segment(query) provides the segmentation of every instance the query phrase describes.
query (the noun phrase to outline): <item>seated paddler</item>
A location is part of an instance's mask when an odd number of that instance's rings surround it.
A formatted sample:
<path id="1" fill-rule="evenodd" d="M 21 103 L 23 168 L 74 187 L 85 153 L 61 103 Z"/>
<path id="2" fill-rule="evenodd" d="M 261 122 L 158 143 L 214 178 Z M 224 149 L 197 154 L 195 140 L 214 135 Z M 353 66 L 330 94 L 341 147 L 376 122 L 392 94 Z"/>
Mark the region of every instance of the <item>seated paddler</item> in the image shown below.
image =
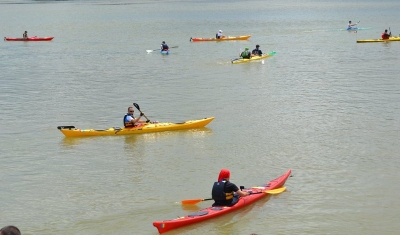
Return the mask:
<path id="1" fill-rule="evenodd" d="M 230 177 L 230 171 L 227 169 L 222 169 L 218 177 L 218 181 L 214 183 L 212 190 L 212 197 L 215 202 L 212 206 L 231 206 L 235 205 L 238 201 L 240 197 L 244 197 L 249 195 L 252 193 L 239 190 L 239 188 L 233 183 L 229 181 Z"/>
<path id="2" fill-rule="evenodd" d="M 144 114 L 142 111 L 139 116 L 136 118 L 133 116 L 134 112 L 134 111 L 133 107 L 129 107 L 128 109 L 128 113 L 124 116 L 123 124 L 124 122 L 124 127 L 133 127 L 135 126 L 139 123 L 143 123 L 147 122 L 143 120 L 140 120 L 141 118 Z"/>

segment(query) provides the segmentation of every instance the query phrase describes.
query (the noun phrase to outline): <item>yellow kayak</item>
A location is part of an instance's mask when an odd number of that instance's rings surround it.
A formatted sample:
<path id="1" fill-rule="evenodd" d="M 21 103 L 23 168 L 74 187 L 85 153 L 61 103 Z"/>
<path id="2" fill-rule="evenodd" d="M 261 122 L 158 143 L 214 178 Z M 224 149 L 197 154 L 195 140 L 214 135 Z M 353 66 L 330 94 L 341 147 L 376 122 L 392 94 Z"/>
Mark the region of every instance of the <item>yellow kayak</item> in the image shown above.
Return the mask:
<path id="1" fill-rule="evenodd" d="M 59 126 L 57 127 L 65 136 L 70 137 L 96 136 L 126 135 L 147 133 L 156 132 L 169 131 L 187 129 L 199 128 L 204 127 L 212 121 L 215 117 L 210 117 L 197 120 L 191 120 L 180 123 L 172 123 L 168 122 L 160 123 L 142 123 L 137 126 L 128 128 L 122 127 L 113 127 L 106 129 L 99 130 L 91 129 L 78 129 L 73 126 Z"/>
<path id="2" fill-rule="evenodd" d="M 373 39 L 361 40 L 357 40 L 357 43 L 363 43 L 378 42 L 385 42 L 396 41 L 400 41 L 400 37 L 391 37 L 388 39 Z"/>
<path id="3" fill-rule="evenodd" d="M 261 56 L 254 56 L 249 59 L 245 59 L 241 58 L 232 59 L 231 62 L 234 64 L 240 63 L 244 63 L 252 61 L 261 60 L 274 55 L 277 53 L 274 51 L 270 52 L 266 54 L 264 54 Z"/>
<path id="4" fill-rule="evenodd" d="M 248 35 L 244 36 L 224 36 L 219 39 L 215 38 L 190 38 L 190 41 L 196 42 L 201 41 L 219 41 L 236 40 L 246 40 L 250 38 L 251 36 L 252 35 Z"/>

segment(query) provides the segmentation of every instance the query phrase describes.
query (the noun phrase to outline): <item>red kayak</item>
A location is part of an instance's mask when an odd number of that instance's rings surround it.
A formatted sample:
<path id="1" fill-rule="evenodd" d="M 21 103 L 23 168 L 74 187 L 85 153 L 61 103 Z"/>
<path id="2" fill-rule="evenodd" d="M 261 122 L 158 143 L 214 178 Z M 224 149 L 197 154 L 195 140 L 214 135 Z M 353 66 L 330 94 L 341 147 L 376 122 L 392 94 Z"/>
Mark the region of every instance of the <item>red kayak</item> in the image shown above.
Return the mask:
<path id="1" fill-rule="evenodd" d="M 5 37 L 4 40 L 7 41 L 50 41 L 55 37 L 42 37 L 32 36 L 34 37 L 22 38 L 15 38 Z"/>
<path id="2" fill-rule="evenodd" d="M 243 190 L 247 191 L 251 190 L 252 194 L 248 196 L 239 198 L 238 202 L 234 206 L 230 207 L 209 207 L 183 217 L 179 217 L 175 219 L 169 220 L 157 221 L 153 222 L 153 226 L 155 226 L 160 234 L 177 228 L 196 223 L 219 216 L 226 214 L 244 207 L 253 203 L 260 199 L 268 194 L 274 194 L 279 193 L 285 190 L 285 188 L 281 188 L 285 183 L 291 173 L 291 170 L 288 170 L 285 174 L 275 179 L 270 181 L 263 186 L 244 189 Z M 185 200 L 188 201 L 198 201 L 213 200 L 211 199 L 197 199 L 193 200 Z"/>

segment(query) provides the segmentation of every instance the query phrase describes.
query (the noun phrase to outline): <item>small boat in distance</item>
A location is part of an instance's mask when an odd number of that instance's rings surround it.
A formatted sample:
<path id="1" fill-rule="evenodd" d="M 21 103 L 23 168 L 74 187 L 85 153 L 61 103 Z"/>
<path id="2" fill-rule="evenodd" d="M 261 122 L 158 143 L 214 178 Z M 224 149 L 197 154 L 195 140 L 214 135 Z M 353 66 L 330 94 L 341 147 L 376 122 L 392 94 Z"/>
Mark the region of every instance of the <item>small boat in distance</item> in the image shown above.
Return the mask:
<path id="1" fill-rule="evenodd" d="M 387 42 L 396 41 L 400 41 L 400 34 L 399 37 L 391 37 L 388 39 L 371 39 L 361 40 L 357 40 L 357 43 L 365 43 L 380 42 Z"/>
<path id="2" fill-rule="evenodd" d="M 42 37 L 32 36 L 34 37 L 22 38 L 16 38 L 8 37 L 4 37 L 4 41 L 50 41 L 55 37 Z"/>
<path id="3" fill-rule="evenodd" d="M 251 36 L 252 35 L 248 35 L 244 36 L 233 36 L 235 37 L 228 36 L 224 36 L 218 39 L 214 37 L 215 38 L 198 38 L 192 37 L 191 36 L 190 41 L 196 42 L 201 41 L 220 41 L 237 40 L 246 40 L 250 38 Z"/>

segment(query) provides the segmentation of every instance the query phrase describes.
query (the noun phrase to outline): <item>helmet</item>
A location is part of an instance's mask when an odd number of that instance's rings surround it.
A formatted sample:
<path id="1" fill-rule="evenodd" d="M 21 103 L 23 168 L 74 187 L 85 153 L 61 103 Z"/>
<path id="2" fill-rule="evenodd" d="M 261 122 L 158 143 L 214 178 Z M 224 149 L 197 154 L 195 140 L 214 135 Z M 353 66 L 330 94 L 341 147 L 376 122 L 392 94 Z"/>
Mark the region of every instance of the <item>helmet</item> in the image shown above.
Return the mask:
<path id="1" fill-rule="evenodd" d="M 245 50 L 248 50 L 249 48 L 250 47 L 245 47 Z"/>

